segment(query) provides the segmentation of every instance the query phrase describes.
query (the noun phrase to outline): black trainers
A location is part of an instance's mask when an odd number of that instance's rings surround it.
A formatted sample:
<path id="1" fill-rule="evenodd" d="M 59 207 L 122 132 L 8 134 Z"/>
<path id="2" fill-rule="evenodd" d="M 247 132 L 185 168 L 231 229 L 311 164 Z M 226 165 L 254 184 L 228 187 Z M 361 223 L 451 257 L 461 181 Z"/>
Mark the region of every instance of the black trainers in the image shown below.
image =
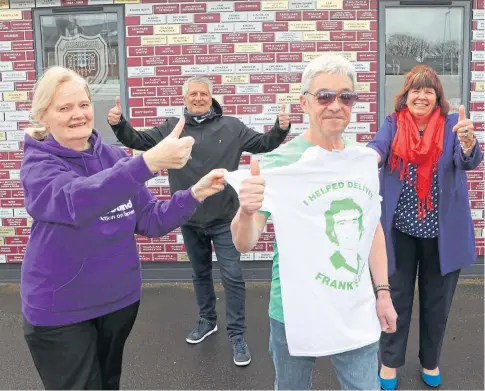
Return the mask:
<path id="1" fill-rule="evenodd" d="M 233 360 L 236 366 L 244 366 L 248 365 L 251 361 L 251 355 L 247 344 L 243 336 L 239 336 L 232 341 L 233 345 Z"/>
<path id="2" fill-rule="evenodd" d="M 196 326 L 189 334 L 186 339 L 187 343 L 196 344 L 202 342 L 206 337 L 218 331 L 217 324 L 216 324 L 209 321 L 201 318 L 197 322 Z"/>

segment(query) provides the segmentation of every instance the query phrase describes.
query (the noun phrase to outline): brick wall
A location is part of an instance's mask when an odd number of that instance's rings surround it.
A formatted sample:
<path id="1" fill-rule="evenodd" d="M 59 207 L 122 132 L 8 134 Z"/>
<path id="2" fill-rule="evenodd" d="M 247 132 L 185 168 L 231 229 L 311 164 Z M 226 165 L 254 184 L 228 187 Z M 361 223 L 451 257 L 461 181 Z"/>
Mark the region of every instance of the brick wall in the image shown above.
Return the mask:
<path id="1" fill-rule="evenodd" d="M 477 138 L 480 142 L 482 151 L 484 150 L 485 120 L 485 115 L 484 111 L 485 99 L 484 65 L 485 57 L 485 19 L 484 0 L 473 0 L 472 23 L 472 49 L 470 97 L 470 115 L 475 124 Z M 472 213 L 474 221 L 478 255 L 484 255 L 484 213 L 484 162 L 482 162 L 478 169 L 468 173 L 468 182 Z"/>
<path id="2" fill-rule="evenodd" d="M 301 73 L 307 62 L 323 51 L 335 51 L 353 61 L 358 71 L 359 102 L 355 108 L 348 136 L 362 143 L 370 140 L 377 129 L 377 0 L 369 0 L 190 1 L 156 0 L 143 1 L 121 0 L 36 0 L 38 6 L 60 6 L 98 4 L 125 4 L 126 36 L 129 98 L 128 102 L 132 124 L 138 128 L 152 127 L 168 116 L 180 114 L 182 107 L 181 86 L 185 79 L 193 75 L 209 75 L 215 83 L 214 94 L 223 107 L 226 115 L 238 116 L 243 122 L 262 132 L 270 128 L 275 121 L 280 103 L 286 103 L 293 122 L 291 138 L 305 129 L 306 119 L 297 103 Z M 31 88 L 35 79 L 31 13 L 35 0 L 0 0 L 0 132 L 0 262 L 21 262 L 28 236 L 31 221 L 23 208 L 23 195 L 18 179 L 22 153 L 23 130 L 27 124 Z M 474 0 L 474 27 L 472 89 L 472 113 L 481 131 L 480 136 L 483 143 L 483 107 L 484 103 L 483 64 L 483 0 Z M 158 239 L 138 238 L 142 262 L 187 261 L 181 234 L 177 231 Z M 483 166 L 470 174 L 470 194 L 480 246 L 479 251 L 483 254 Z M 268 260 L 272 256 L 273 226 L 269 223 L 258 245 L 250 254 L 243 255 L 244 260 Z M 169 199 L 168 178 L 163 175 L 148 182 L 150 190 L 161 199 Z M 251 156 L 245 154 L 241 160 L 242 167 L 249 164 Z"/>

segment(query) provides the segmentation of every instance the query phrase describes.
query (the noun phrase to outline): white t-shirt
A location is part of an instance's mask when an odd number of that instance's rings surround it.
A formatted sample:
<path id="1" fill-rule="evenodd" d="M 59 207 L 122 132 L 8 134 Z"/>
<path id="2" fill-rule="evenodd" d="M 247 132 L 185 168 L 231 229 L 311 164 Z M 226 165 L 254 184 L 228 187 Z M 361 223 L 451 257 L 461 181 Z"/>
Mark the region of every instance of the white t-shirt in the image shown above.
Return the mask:
<path id="1" fill-rule="evenodd" d="M 378 169 L 375 152 L 363 146 L 350 146 L 341 151 L 337 150 L 331 152 L 317 146 L 308 148 L 298 162 L 282 167 L 272 168 L 260 171 L 266 182 L 263 210 L 271 213 L 279 250 L 279 260 L 282 300 L 285 317 L 285 327 L 290 356 L 325 356 L 363 347 L 379 340 L 381 331 L 376 312 L 376 303 L 368 263 L 369 252 L 380 217 L 380 203 Z M 238 192 L 241 181 L 251 174 L 248 169 L 227 173 L 226 181 Z"/>

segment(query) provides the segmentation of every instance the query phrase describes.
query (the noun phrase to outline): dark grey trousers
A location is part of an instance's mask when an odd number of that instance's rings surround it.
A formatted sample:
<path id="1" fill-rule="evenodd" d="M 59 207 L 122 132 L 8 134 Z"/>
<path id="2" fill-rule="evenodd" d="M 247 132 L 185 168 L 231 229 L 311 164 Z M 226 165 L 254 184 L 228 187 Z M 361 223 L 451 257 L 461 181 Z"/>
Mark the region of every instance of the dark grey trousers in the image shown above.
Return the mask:
<path id="1" fill-rule="evenodd" d="M 245 284 L 241 267 L 240 256 L 233 243 L 230 223 L 225 223 L 207 229 L 185 225 L 181 227 L 186 249 L 193 271 L 193 281 L 200 317 L 213 322 L 217 322 L 216 303 L 216 298 L 212 273 L 212 242 L 216 254 L 226 298 L 226 315 L 228 336 L 231 340 L 245 333 L 245 301 L 246 297 Z"/>
<path id="2" fill-rule="evenodd" d="M 380 347 L 382 363 L 387 367 L 396 368 L 404 365 L 414 297 L 416 277 L 418 272 L 419 304 L 419 359 L 423 368 L 432 370 L 438 366 L 448 317 L 459 275 L 460 269 L 444 276 L 441 275 L 439 259 L 438 238 L 427 239 L 410 236 L 394 229 L 393 233 L 396 259 L 396 271 L 388 278 L 391 285 L 391 297 L 398 316 L 396 333 L 390 334 L 382 333 L 380 341 Z"/>

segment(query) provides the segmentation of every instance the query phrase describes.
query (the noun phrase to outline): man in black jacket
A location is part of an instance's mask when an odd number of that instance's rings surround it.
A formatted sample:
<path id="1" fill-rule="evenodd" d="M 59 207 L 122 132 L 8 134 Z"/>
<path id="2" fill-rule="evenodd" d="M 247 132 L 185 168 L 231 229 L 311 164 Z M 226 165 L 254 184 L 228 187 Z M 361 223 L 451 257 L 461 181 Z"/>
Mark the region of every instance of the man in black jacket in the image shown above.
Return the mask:
<path id="1" fill-rule="evenodd" d="M 225 190 L 207 199 L 198 209 L 189 222 L 182 226 L 182 233 L 187 252 L 193 271 L 193 280 L 199 311 L 199 318 L 195 327 L 187 336 L 186 341 L 195 345 L 217 330 L 216 299 L 212 276 L 212 242 L 214 247 L 226 296 L 227 331 L 233 348 L 234 363 L 239 366 L 249 365 L 251 357 L 245 338 L 245 286 L 240 261 L 240 254 L 233 245 L 230 224 L 238 209 L 239 203 L 237 193 L 228 185 Z M 185 82 L 183 86 L 185 126 L 181 136 L 191 136 L 196 140 L 192 150 L 192 157 L 182 169 L 168 170 L 171 193 L 191 186 L 214 168 L 224 168 L 231 172 L 238 168 L 242 152 L 265 153 L 274 150 L 284 141 L 291 127 L 289 116 L 282 105 L 277 121 L 271 130 L 264 134 L 252 130 L 235 117 L 224 116 L 219 104 L 212 96 L 212 82 L 206 77 L 193 77 Z M 127 147 L 137 150 L 146 151 L 154 146 L 171 133 L 179 118 L 169 118 L 159 126 L 145 131 L 136 131 L 123 117 L 118 97 L 115 105 L 109 112 L 108 120 L 118 140 Z"/>

